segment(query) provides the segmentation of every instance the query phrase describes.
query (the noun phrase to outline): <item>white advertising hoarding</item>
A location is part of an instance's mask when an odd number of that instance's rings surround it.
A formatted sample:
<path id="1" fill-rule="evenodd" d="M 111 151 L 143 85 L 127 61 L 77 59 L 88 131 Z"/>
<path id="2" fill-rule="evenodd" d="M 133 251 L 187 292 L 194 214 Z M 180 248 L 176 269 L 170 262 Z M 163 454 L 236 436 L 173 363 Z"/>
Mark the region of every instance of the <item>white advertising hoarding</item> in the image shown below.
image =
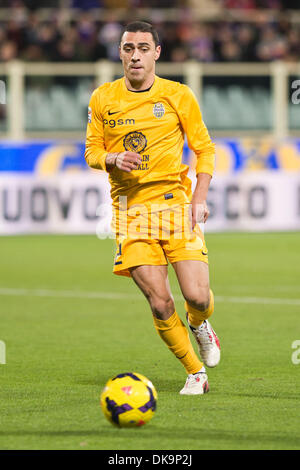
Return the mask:
<path id="1" fill-rule="evenodd" d="M 0 234 L 58 233 L 79 234 L 108 234 L 110 230 L 111 208 L 110 189 L 107 176 L 104 172 L 76 172 L 45 176 L 20 173 L 12 175 L 12 173 L 0 173 Z M 205 227 L 205 232 L 226 231 L 261 231 L 300 230 L 300 174 L 281 171 L 277 172 L 271 171 L 252 172 L 222 176 L 217 174 L 212 180 L 208 197 L 210 216 Z"/>

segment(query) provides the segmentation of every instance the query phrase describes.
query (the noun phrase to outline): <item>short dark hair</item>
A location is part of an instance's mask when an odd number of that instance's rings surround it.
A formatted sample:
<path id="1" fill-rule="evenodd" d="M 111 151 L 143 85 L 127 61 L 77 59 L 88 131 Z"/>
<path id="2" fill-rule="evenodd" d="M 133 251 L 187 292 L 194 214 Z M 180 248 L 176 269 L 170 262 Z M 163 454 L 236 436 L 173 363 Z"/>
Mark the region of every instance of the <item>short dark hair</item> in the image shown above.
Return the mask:
<path id="1" fill-rule="evenodd" d="M 158 34 L 154 27 L 149 23 L 148 22 L 140 21 L 135 21 L 126 25 L 124 29 L 120 38 L 120 43 L 121 41 L 124 33 L 127 32 L 148 32 L 152 34 L 153 40 L 156 48 L 160 43 Z"/>

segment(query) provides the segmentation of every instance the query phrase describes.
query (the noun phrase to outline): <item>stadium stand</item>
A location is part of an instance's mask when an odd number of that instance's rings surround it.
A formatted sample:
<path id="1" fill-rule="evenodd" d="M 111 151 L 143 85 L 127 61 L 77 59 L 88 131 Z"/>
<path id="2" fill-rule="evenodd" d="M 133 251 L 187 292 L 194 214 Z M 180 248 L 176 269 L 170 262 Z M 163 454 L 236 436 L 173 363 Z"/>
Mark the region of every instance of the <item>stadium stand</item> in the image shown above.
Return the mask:
<path id="1" fill-rule="evenodd" d="M 300 61 L 300 23 L 295 22 L 295 17 L 285 10 L 290 7 L 300 10 L 299 2 L 272 0 L 214 0 L 206 1 L 202 11 L 210 10 L 209 6 L 215 5 L 214 15 L 208 20 L 195 21 L 185 7 L 194 3 L 201 6 L 202 2 L 172 1 L 172 8 L 180 7 L 186 12 L 179 21 L 169 21 L 160 10 L 167 7 L 170 3 L 165 1 L 123 0 L 114 2 L 116 7 L 131 12 L 133 8 L 147 8 L 156 9 L 159 13 L 152 13 L 162 41 L 162 61 L 182 61 L 192 59 L 203 62 L 266 62 L 274 60 Z M 58 0 L 49 0 L 42 2 L 31 0 L 20 0 L 12 2 L 1 1 L 1 6 L 12 5 L 6 18 L 2 14 L 0 21 L 0 61 L 4 62 L 17 58 L 28 61 L 92 61 L 103 58 L 118 61 L 117 51 L 112 45 L 119 36 L 123 23 L 130 19 L 130 12 L 121 21 L 117 20 L 113 9 L 107 9 L 108 5 L 113 6 L 112 2 L 95 0 L 71 1 L 66 3 L 72 8 L 67 16 L 64 9 L 54 8 L 64 4 Z M 228 12 L 240 11 L 240 17 L 233 16 L 230 21 L 219 20 L 223 7 Z M 39 12 L 41 5 L 50 9 L 46 20 Z M 262 8 L 256 15 L 256 22 L 251 15 L 249 20 L 249 11 Z M 101 14 L 110 11 L 110 20 L 101 20 Z M 94 10 L 99 7 L 98 15 L 95 20 Z"/>
<path id="2" fill-rule="evenodd" d="M 42 2 L 34 0 L 2 0 L 0 11 L 0 65 L 9 63 L 16 59 L 28 64 L 41 62 L 62 63 L 93 63 L 100 60 L 106 60 L 117 64 L 119 60 L 117 41 L 124 24 L 139 12 L 154 23 L 160 35 L 162 46 L 160 62 L 178 64 L 194 61 L 200 64 L 254 64 L 268 64 L 279 61 L 297 64 L 300 60 L 300 7 L 298 1 L 268 0 L 178 0 L 172 2 L 172 9 L 168 9 L 171 2 L 164 0 L 46 0 Z M 216 129 L 270 129 L 272 125 L 272 80 L 248 80 L 205 77 L 202 89 L 202 105 L 208 127 Z M 48 130 L 62 129 L 71 130 L 82 129 L 85 122 L 86 105 L 90 91 L 94 83 L 92 78 L 50 77 L 26 77 L 25 110 L 25 130 Z M 291 128 L 298 128 L 299 111 L 289 103 L 288 115 Z M 5 128 L 5 117 L 0 109 L 0 130 Z M 226 114 L 219 112 L 220 108 L 227 110 Z"/>

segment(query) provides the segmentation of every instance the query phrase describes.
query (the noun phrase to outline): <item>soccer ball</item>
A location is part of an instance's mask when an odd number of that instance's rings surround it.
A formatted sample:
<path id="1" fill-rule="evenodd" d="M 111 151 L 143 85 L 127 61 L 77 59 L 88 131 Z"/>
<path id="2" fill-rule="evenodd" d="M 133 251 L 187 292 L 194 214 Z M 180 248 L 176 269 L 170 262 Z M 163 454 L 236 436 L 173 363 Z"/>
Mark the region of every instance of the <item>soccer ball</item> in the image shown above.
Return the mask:
<path id="1" fill-rule="evenodd" d="M 131 427 L 142 426 L 151 420 L 156 409 L 157 393 L 151 381 L 139 373 L 122 373 L 109 380 L 103 390 L 101 394 L 100 402 L 102 410 L 106 418 L 113 424 L 120 427 Z"/>

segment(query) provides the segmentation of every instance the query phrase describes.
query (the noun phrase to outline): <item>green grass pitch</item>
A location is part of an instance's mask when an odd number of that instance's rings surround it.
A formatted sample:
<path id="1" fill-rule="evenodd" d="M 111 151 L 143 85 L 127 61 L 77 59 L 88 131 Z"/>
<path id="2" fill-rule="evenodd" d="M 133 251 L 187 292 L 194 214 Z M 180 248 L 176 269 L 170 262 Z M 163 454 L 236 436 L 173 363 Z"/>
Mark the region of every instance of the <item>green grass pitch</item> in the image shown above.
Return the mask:
<path id="1" fill-rule="evenodd" d="M 95 449 L 134 450 L 263 449 L 300 449 L 300 372 L 299 355 L 292 347 L 293 342 L 300 339 L 300 233 L 252 234 L 206 234 L 209 251 L 211 284 L 216 297 L 216 308 L 211 321 L 221 341 L 222 357 L 218 368 L 208 370 L 211 392 L 204 396 L 180 396 L 179 392 L 185 381 L 185 371 L 160 340 L 154 328 L 148 304 L 132 281 L 111 274 L 115 243 L 111 240 L 100 240 L 92 236 L 40 236 L 4 237 L 0 239 L 0 339 L 6 344 L 6 364 L 0 364 L 0 449 Z M 158 391 L 158 408 L 153 420 L 144 427 L 130 430 L 115 428 L 106 421 L 99 406 L 99 395 L 106 381 L 117 373 L 138 371 L 152 381 Z M 184 305 L 171 265 L 169 273 L 177 310 L 184 320 Z"/>

